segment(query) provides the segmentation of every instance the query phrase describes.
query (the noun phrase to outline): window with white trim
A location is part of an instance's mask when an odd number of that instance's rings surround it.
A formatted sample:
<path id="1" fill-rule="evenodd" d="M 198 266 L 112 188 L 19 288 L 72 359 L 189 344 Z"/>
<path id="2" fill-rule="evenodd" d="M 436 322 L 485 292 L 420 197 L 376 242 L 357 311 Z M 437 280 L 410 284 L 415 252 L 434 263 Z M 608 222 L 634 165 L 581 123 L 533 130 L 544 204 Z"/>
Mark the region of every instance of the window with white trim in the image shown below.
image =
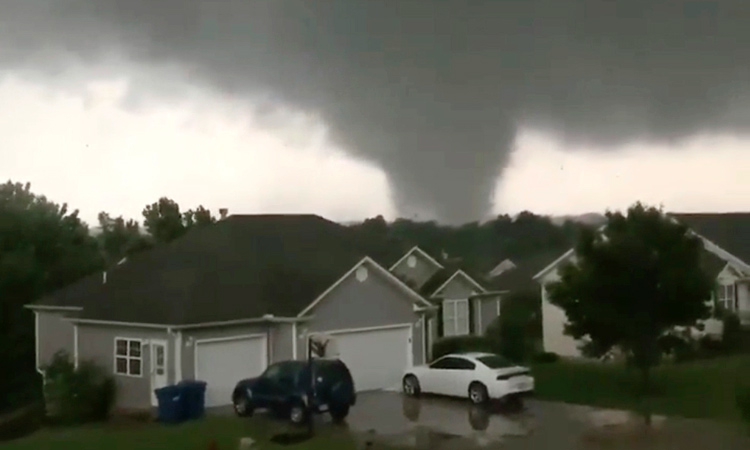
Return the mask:
<path id="1" fill-rule="evenodd" d="M 465 335 L 469 334 L 469 303 L 468 299 L 459 299 L 457 300 L 447 300 L 443 301 L 443 336 L 449 336 Z"/>
<path id="2" fill-rule="evenodd" d="M 734 282 L 730 284 L 725 284 L 719 285 L 718 289 L 717 300 L 719 305 L 723 308 L 729 310 L 735 310 L 735 287 Z"/>
<path id="3" fill-rule="evenodd" d="M 115 374 L 140 377 L 142 374 L 142 341 L 139 339 L 115 338 L 114 350 L 115 354 Z"/>

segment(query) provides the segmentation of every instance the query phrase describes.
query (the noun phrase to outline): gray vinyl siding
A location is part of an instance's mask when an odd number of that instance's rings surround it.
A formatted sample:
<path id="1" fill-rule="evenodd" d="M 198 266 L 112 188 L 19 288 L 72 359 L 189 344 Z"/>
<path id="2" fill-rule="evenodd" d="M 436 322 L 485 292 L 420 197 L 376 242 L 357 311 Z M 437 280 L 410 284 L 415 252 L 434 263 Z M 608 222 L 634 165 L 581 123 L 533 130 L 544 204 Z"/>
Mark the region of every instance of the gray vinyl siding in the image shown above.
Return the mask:
<path id="1" fill-rule="evenodd" d="M 293 325 L 290 323 L 279 323 L 272 326 L 271 339 L 271 345 L 272 351 L 270 355 L 271 360 L 275 362 L 280 361 L 290 360 L 294 359 L 293 350 Z"/>
<path id="2" fill-rule="evenodd" d="M 414 324 L 412 341 L 413 363 L 420 364 L 424 359 L 423 352 L 422 329 L 415 325 L 421 316 L 413 310 L 413 299 L 391 280 L 367 263 L 368 272 L 367 280 L 359 282 L 353 273 L 325 297 L 310 313 L 313 317 L 309 322 L 298 324 L 298 334 L 303 336 L 298 342 L 298 350 L 300 358 L 304 358 L 306 349 L 305 333 L 352 329 L 402 324 Z"/>
<path id="3" fill-rule="evenodd" d="M 136 409 L 151 408 L 151 384 L 150 373 L 151 367 L 150 354 L 150 345 L 142 346 L 142 375 L 138 377 L 114 374 L 114 363 L 115 338 L 148 339 L 158 339 L 167 341 L 167 375 L 170 383 L 174 381 L 174 347 L 166 330 L 139 328 L 120 326 L 100 326 L 88 324 L 78 324 L 78 343 L 79 361 L 90 360 L 102 366 L 108 373 L 113 374 L 117 384 L 117 395 L 116 404 L 117 408 Z"/>
<path id="4" fill-rule="evenodd" d="M 408 258 L 406 258 L 393 268 L 391 272 L 404 279 L 410 280 L 414 282 L 416 287 L 420 287 L 430 279 L 434 274 L 441 269 L 418 252 L 411 253 L 416 257 L 416 266 L 412 268 L 407 265 Z"/>
<path id="5" fill-rule="evenodd" d="M 465 279 L 461 274 L 451 279 L 449 283 L 434 295 L 447 299 L 459 299 L 468 298 L 474 292 L 479 292 L 480 290 Z"/>
<path id="6" fill-rule="evenodd" d="M 73 324 L 65 319 L 66 312 L 37 311 L 38 340 L 37 344 L 38 358 L 38 364 L 40 368 L 50 363 L 55 353 L 61 350 L 66 351 L 72 359 L 74 355 L 74 328 Z"/>
<path id="7" fill-rule="evenodd" d="M 500 297 L 483 298 L 481 302 L 481 311 L 482 333 L 486 331 L 488 327 L 497 316 L 498 318 L 498 301 L 500 301 Z"/>
<path id="8" fill-rule="evenodd" d="M 267 353 L 271 359 L 269 363 L 274 361 L 273 340 L 273 333 L 269 336 L 269 332 L 274 325 L 258 324 L 246 324 L 244 325 L 224 326 L 220 327 L 202 328 L 182 331 L 182 375 L 183 379 L 188 380 L 194 379 L 195 375 L 195 341 L 199 340 L 221 338 L 246 335 L 262 334 L 266 335 L 268 348 Z M 242 377 L 238 373 L 238 380 Z"/>

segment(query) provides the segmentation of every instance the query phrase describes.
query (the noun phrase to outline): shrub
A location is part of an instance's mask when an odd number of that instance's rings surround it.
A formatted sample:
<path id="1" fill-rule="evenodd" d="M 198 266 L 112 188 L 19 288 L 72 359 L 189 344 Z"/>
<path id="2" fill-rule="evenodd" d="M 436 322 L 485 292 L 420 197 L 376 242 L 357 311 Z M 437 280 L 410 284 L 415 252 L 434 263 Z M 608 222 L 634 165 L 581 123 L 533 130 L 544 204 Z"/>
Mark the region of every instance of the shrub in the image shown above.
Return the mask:
<path id="1" fill-rule="evenodd" d="M 452 337 L 447 337 L 437 340 L 433 345 L 432 352 L 433 360 L 450 353 L 472 352 L 473 351 L 488 352 L 492 351 L 492 346 L 487 338 L 480 336 L 456 336 Z"/>
<path id="2" fill-rule="evenodd" d="M 105 370 L 93 363 L 88 361 L 80 363 L 77 370 L 66 352 L 61 351 L 55 354 L 50 365 L 45 368 L 46 379 L 45 388 L 45 398 L 48 416 L 53 422 L 61 424 L 76 424 L 104 420 L 108 418 L 115 401 L 116 391 L 115 381 Z"/>
<path id="3" fill-rule="evenodd" d="M 735 400 L 741 416 L 746 422 L 750 422 L 750 386 L 745 383 L 739 385 L 736 389 L 735 396 Z"/>
<path id="4" fill-rule="evenodd" d="M 501 313 L 490 325 L 486 331 L 486 335 L 492 346 L 493 352 L 498 353 L 513 361 L 520 362 L 537 352 L 537 348 L 541 338 L 541 301 L 538 293 L 519 292 L 502 299 L 501 304 Z"/>
<path id="5" fill-rule="evenodd" d="M 722 344 L 725 350 L 729 352 L 739 351 L 742 347 L 743 335 L 741 324 L 738 316 L 733 313 L 726 313 L 723 318 Z"/>
<path id="6" fill-rule="evenodd" d="M 532 359 L 533 362 L 541 364 L 552 363 L 558 362 L 560 358 L 559 355 L 553 352 L 541 352 L 535 354 Z"/>

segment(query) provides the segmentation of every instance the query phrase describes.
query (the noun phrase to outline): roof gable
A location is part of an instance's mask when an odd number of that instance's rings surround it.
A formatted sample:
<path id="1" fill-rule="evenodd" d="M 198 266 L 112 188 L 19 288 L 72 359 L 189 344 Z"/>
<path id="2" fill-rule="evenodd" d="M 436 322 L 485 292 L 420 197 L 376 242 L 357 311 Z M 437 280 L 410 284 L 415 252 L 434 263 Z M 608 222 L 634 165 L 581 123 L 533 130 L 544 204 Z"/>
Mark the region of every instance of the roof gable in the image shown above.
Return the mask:
<path id="1" fill-rule="evenodd" d="M 421 260 L 425 261 L 433 266 L 438 269 L 442 269 L 445 267 L 426 252 L 417 246 L 415 246 L 407 252 L 395 263 L 389 268 L 389 271 L 392 271 L 401 265 L 408 262 L 410 256 L 415 256 L 418 262 L 421 258 Z"/>
<path id="2" fill-rule="evenodd" d="M 670 215 L 689 227 L 696 233 L 737 258 L 746 266 L 750 266 L 750 213 L 671 213 Z"/>
<path id="3" fill-rule="evenodd" d="M 431 295 L 431 297 L 438 297 L 451 283 L 456 282 L 459 278 L 467 282 L 471 286 L 477 290 L 481 293 L 486 292 L 486 289 L 482 286 L 475 280 L 467 274 L 462 270 L 458 269 L 445 281 L 440 285 L 436 289 Z"/>

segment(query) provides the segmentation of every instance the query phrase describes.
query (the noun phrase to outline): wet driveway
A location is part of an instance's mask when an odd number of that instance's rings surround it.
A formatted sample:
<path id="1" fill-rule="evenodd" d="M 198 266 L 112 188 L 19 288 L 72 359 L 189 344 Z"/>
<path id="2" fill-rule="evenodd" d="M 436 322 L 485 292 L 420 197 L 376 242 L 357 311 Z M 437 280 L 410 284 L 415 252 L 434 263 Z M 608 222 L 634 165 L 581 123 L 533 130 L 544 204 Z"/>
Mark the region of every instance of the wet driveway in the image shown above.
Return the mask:
<path id="1" fill-rule="evenodd" d="M 497 405 L 486 408 L 473 406 L 464 400 L 430 397 L 417 399 L 407 398 L 397 393 L 375 392 L 361 394 L 347 421 L 349 430 L 363 442 L 369 440 L 401 446 L 430 449 L 456 449 L 489 448 L 546 450 L 591 449 L 678 449 L 683 450 L 719 448 L 725 450 L 750 449 L 750 439 L 738 430 L 716 422 L 651 416 L 651 424 L 647 426 L 643 417 L 629 412 L 534 400 L 526 400 L 523 411 L 512 411 Z"/>
<path id="2" fill-rule="evenodd" d="M 746 433 L 726 425 L 710 421 L 652 416 L 650 425 L 646 425 L 643 417 L 629 412 L 527 399 L 522 411 L 512 411 L 497 405 L 486 408 L 472 406 L 465 400 L 435 397 L 407 398 L 396 392 L 369 392 L 358 395 L 357 405 L 352 409 L 345 425 L 333 425 L 327 416 L 316 417 L 316 427 L 331 428 L 354 435 L 361 448 L 367 448 L 367 441 L 374 443 L 368 448 L 377 449 L 379 443 L 400 447 L 423 449 L 469 449 L 487 448 L 549 450 L 598 449 L 649 450 L 675 449 L 684 450 L 714 449 L 731 450 L 750 450 L 750 440 Z M 231 413 L 227 408 L 216 413 Z"/>

